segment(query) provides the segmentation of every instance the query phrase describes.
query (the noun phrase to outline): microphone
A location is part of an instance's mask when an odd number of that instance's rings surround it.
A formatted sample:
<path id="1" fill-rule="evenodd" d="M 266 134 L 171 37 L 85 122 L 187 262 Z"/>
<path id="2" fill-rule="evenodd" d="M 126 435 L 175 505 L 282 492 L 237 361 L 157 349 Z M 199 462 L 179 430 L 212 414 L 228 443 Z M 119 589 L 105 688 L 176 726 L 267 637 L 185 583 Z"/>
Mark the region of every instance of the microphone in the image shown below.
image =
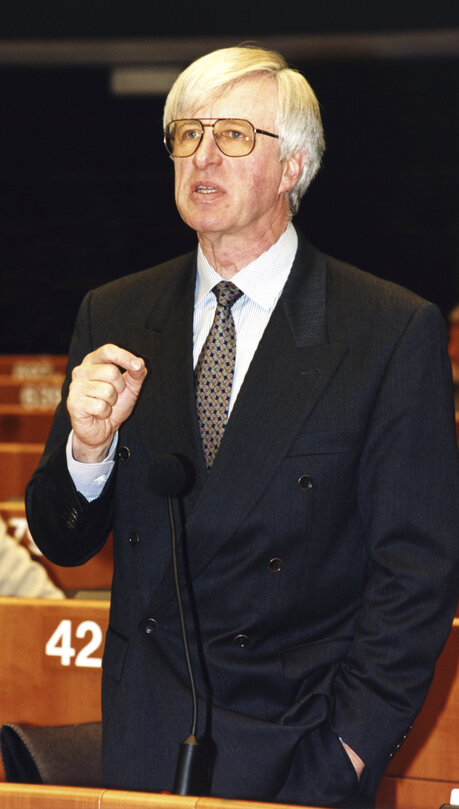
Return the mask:
<path id="1" fill-rule="evenodd" d="M 171 535 L 171 546 L 174 581 L 180 620 L 181 631 L 192 701 L 192 717 L 189 735 L 180 744 L 173 789 L 173 794 L 186 795 L 197 795 L 201 793 L 200 785 L 202 781 L 201 773 L 203 766 L 203 752 L 196 736 L 198 713 L 196 685 L 191 660 L 179 580 L 177 558 L 177 543 L 173 504 L 173 499 L 181 496 L 194 481 L 190 475 L 190 469 L 186 466 L 187 460 L 172 454 L 165 454 L 157 457 L 151 469 L 151 480 L 155 493 L 167 498 L 169 519 Z"/>
<path id="2" fill-rule="evenodd" d="M 157 456 L 151 468 L 151 483 L 156 494 L 169 498 L 181 496 L 187 487 L 188 479 L 189 475 L 184 462 L 178 455 L 172 454 L 165 454 Z"/>

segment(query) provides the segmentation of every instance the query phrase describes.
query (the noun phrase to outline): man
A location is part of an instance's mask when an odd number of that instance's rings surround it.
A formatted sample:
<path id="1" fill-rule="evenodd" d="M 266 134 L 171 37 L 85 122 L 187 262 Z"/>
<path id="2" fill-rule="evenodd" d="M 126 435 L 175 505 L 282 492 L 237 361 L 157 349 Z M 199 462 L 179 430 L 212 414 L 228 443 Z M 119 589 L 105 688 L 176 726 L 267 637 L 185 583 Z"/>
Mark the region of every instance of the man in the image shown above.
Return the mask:
<path id="1" fill-rule="evenodd" d="M 188 736 L 193 702 L 200 709 L 193 723 L 210 779 L 193 781 L 191 788 L 224 797 L 327 806 L 371 806 L 381 775 L 421 707 L 454 613 L 458 580 L 458 468 L 444 323 L 436 308 L 415 295 L 321 254 L 297 233 L 290 220 L 321 161 L 324 144 L 318 104 L 308 83 L 275 52 L 242 46 L 210 53 L 188 67 L 173 86 L 165 106 L 165 143 L 174 163 L 176 203 L 181 216 L 198 234 L 198 251 L 89 293 L 82 305 L 69 356 L 69 374 L 44 457 L 27 490 L 28 514 L 34 540 L 55 562 L 78 565 L 98 551 L 113 526 L 115 555 L 111 613 L 104 657 L 103 701 L 104 771 L 107 786 L 155 791 L 172 789 L 180 743 Z M 162 480 L 157 460 L 173 454 L 188 472 L 182 481 Z M 175 505 L 179 552 L 171 564 L 168 494 Z M 228 423 L 220 440 L 217 410 L 226 395 Z M 177 568 L 183 613 L 177 603 L 172 568 Z M 188 662 L 182 646 L 181 619 L 188 632 Z M 197 699 L 189 685 L 189 667 L 196 683 Z"/>

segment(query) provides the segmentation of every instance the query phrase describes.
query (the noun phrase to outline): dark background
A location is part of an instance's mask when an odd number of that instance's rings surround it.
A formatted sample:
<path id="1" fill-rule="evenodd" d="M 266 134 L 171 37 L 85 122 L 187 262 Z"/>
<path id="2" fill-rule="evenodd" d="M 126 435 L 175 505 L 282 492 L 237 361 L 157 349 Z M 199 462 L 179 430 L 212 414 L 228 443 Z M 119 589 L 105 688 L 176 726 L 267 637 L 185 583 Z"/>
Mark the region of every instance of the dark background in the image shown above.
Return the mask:
<path id="1" fill-rule="evenodd" d="M 356 35 L 379 34 L 379 42 L 396 43 L 400 32 L 413 37 L 418 33 L 459 32 L 458 2 L 302 2 L 266 9 L 265 3 L 252 2 L 241 18 L 238 4 L 226 18 L 219 3 L 158 4 L 153 0 L 122 2 L 3 3 L 0 11 L 0 162 L 1 196 L 0 200 L 1 352 L 66 352 L 78 306 L 86 290 L 111 279 L 146 267 L 194 247 L 195 237 L 180 220 L 173 203 L 172 166 L 162 145 L 162 110 L 165 96 L 114 96 L 110 90 L 111 64 L 88 65 L 76 55 L 74 62 L 49 64 L 3 57 L 11 43 L 131 40 L 171 40 L 170 62 L 185 67 L 184 42 L 192 42 L 197 53 L 205 53 L 209 37 L 215 38 L 215 46 L 254 39 L 262 44 L 297 42 L 299 35 L 326 37 L 322 48 L 310 55 L 307 48 L 293 48 L 294 58 L 286 57 L 307 76 L 321 103 L 327 143 L 324 166 L 305 197 L 295 222 L 318 247 L 385 278 L 399 282 L 437 303 L 445 315 L 459 300 L 459 97 L 459 47 L 445 37 L 445 48 L 388 49 L 354 47 L 344 53 L 331 46 L 335 40 L 348 42 Z"/>

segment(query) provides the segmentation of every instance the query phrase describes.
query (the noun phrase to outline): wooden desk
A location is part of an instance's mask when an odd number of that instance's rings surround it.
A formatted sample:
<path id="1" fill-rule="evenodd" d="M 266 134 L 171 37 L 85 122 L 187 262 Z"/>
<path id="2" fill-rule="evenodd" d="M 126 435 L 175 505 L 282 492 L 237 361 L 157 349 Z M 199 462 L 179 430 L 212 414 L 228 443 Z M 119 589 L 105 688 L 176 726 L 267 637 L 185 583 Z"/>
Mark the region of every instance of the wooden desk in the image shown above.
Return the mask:
<path id="1" fill-rule="evenodd" d="M 293 805 L 278 804 L 186 796 L 180 796 L 110 790 L 99 788 L 81 788 L 39 785 L 29 785 L 0 783 L 0 809 L 271 809 L 296 809 Z M 383 804 L 377 802 L 376 809 L 397 809 L 402 806 L 408 809 L 440 809 L 441 805 L 449 801 L 451 789 L 458 785 L 441 784 L 435 792 L 428 790 L 428 803 L 422 785 L 419 786 L 418 799 L 412 802 L 413 792 L 408 802 L 399 802 L 400 795 L 394 799 L 398 802 Z M 300 809 L 309 809 L 304 806 Z"/>
<path id="2" fill-rule="evenodd" d="M 105 632 L 108 624 L 108 601 L 0 598 L 0 647 L 2 651 L 2 664 L 0 668 L 0 724 L 11 722 L 35 725 L 53 725 L 100 721 L 101 659 Z"/>
<path id="3" fill-rule="evenodd" d="M 23 500 L 13 502 L 0 502 L 0 514 L 7 526 L 8 534 L 27 548 L 35 560 L 40 562 L 46 569 L 51 579 L 55 585 L 67 592 L 83 590 L 109 590 L 111 586 L 113 570 L 113 536 L 109 536 L 105 545 L 99 553 L 83 565 L 72 567 L 64 567 L 54 564 L 44 557 L 35 544 L 29 530 L 25 513 L 25 508 Z"/>
<path id="4" fill-rule="evenodd" d="M 271 809 L 296 809 L 293 805 L 278 804 L 186 796 L 163 795 L 154 793 L 143 793 L 112 790 L 76 788 L 5 784 L 0 784 L 0 809 L 168 809 Z M 309 809 L 304 806 L 300 809 Z"/>
<path id="5" fill-rule="evenodd" d="M 44 442 L 30 443 L 2 442 L 0 446 L 0 501 L 15 500 L 23 501 L 26 485 L 38 465 L 44 449 Z"/>
<path id="6" fill-rule="evenodd" d="M 459 782 L 423 779 L 400 778 L 385 776 L 382 780 L 376 799 L 376 809 L 439 809 L 444 804 L 448 804 L 452 789 L 459 787 Z"/>

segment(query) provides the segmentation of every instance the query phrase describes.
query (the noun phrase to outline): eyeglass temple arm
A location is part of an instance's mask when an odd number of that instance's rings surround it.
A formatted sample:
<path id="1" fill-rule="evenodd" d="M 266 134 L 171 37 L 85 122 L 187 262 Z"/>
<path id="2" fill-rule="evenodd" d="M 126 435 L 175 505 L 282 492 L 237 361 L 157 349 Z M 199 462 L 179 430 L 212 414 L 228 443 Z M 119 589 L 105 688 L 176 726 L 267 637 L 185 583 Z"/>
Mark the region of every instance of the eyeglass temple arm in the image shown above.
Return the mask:
<path id="1" fill-rule="evenodd" d="M 278 139 L 279 137 L 279 135 L 266 131 L 259 129 L 254 129 L 254 132 L 258 134 L 262 134 L 265 135 Z"/>

